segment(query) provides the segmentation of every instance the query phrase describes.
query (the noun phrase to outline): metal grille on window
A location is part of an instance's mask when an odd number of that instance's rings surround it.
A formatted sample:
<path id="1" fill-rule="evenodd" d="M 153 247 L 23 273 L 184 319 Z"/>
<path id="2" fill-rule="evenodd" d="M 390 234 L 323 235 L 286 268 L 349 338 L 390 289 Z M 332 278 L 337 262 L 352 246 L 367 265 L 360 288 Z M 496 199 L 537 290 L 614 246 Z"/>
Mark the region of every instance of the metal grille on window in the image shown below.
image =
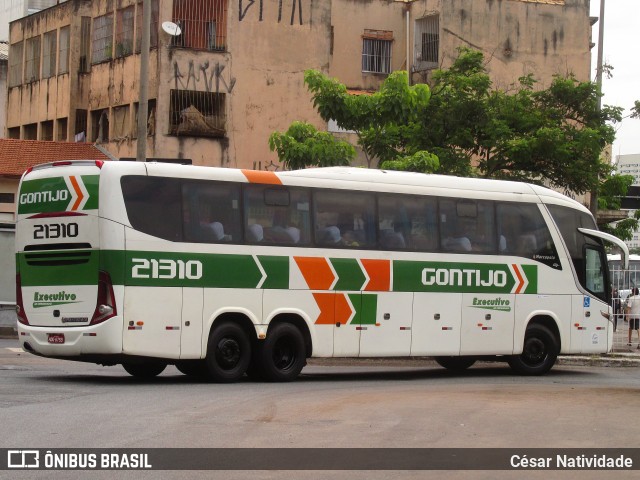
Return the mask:
<path id="1" fill-rule="evenodd" d="M 415 21 L 415 69 L 421 70 L 437 68 L 439 63 L 439 15 L 431 15 Z"/>
<path id="2" fill-rule="evenodd" d="M 134 27 L 134 7 L 132 6 L 124 9 L 118 10 L 117 14 L 116 33 L 116 40 L 115 57 L 117 58 L 126 56 L 133 53 Z"/>
<path id="3" fill-rule="evenodd" d="M 172 45 L 181 47 L 214 51 L 224 51 L 226 47 L 226 34 L 227 2 L 223 0 L 175 0 L 173 4 L 173 22 L 180 26 L 181 34 L 172 38 Z"/>
<path id="4" fill-rule="evenodd" d="M 156 48 L 158 45 L 158 29 L 159 7 L 158 0 L 152 0 L 151 7 L 150 41 L 150 48 Z M 143 13 L 143 3 L 139 2 L 136 8 L 136 32 L 135 49 L 136 53 L 139 53 L 141 49 Z"/>
<path id="5" fill-rule="evenodd" d="M 20 85 L 22 83 L 23 63 L 23 42 L 18 42 L 10 46 L 9 63 L 9 87 Z"/>
<path id="6" fill-rule="evenodd" d="M 209 92 L 178 90 L 171 90 L 170 97 L 170 134 L 182 136 L 203 136 L 220 137 L 225 135 L 226 128 L 225 123 L 225 94 Z"/>
<path id="7" fill-rule="evenodd" d="M 67 26 L 60 29 L 59 38 L 59 47 L 58 74 L 68 73 L 69 67 L 69 52 L 70 28 L 71 27 Z"/>
<path id="8" fill-rule="evenodd" d="M 27 83 L 35 81 L 39 79 L 40 53 L 40 36 L 31 38 L 26 41 L 25 66 L 25 82 Z"/>
<path id="9" fill-rule="evenodd" d="M 45 33 L 43 37 L 43 51 L 42 74 L 42 78 L 50 78 L 56 74 L 57 41 L 57 31 L 56 30 Z"/>
<path id="10" fill-rule="evenodd" d="M 111 59 L 113 54 L 113 14 L 109 14 L 100 17 L 94 18 L 93 22 L 92 41 L 91 48 L 92 58 L 91 63 L 96 64 Z"/>
<path id="11" fill-rule="evenodd" d="M 90 71 L 90 63 L 91 41 L 91 17 L 82 17 L 81 20 L 80 47 L 79 72 L 86 73 Z"/>
<path id="12" fill-rule="evenodd" d="M 365 30 L 363 37 L 362 66 L 362 71 L 367 72 L 389 74 L 391 70 L 392 32 L 385 31 Z"/>

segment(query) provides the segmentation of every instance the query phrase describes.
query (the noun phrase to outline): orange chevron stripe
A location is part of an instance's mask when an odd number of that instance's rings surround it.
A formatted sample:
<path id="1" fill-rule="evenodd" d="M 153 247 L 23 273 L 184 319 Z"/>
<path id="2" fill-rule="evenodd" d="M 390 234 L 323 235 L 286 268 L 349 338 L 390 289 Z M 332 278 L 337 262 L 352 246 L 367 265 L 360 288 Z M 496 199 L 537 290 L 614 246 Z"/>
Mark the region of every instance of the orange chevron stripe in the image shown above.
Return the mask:
<path id="1" fill-rule="evenodd" d="M 77 198 L 74 204 L 71 209 L 72 210 L 74 211 L 78 209 L 84 198 L 82 191 L 79 186 L 77 180 L 75 176 L 70 176 L 69 178 L 72 185 L 77 195 Z"/>
<path id="2" fill-rule="evenodd" d="M 243 169 L 242 172 L 247 179 L 250 183 L 265 184 L 281 185 L 282 183 L 275 172 L 268 171 L 264 171 L 252 170 Z"/>
<path id="3" fill-rule="evenodd" d="M 519 284 L 515 292 L 516 294 L 520 293 L 525 282 L 516 264 L 512 264 L 514 271 L 515 272 L 519 282 Z"/>
<path id="4" fill-rule="evenodd" d="M 391 271 L 391 264 L 389 260 L 366 259 L 362 259 L 361 263 L 370 279 L 363 290 L 368 291 L 390 291 Z"/>
<path id="5" fill-rule="evenodd" d="M 335 280 L 335 276 L 326 258 L 318 257 L 293 257 L 304 278 L 308 286 L 312 290 L 329 290 L 334 282 Z"/>
<path id="6" fill-rule="evenodd" d="M 335 303 L 335 322 L 342 324 L 347 324 L 349 320 L 353 313 L 353 311 L 346 298 L 346 294 L 336 294 Z"/>
<path id="7" fill-rule="evenodd" d="M 321 312 L 320 313 L 314 324 L 334 324 L 335 314 L 335 300 L 336 296 L 335 293 L 313 293 L 313 296 Z"/>

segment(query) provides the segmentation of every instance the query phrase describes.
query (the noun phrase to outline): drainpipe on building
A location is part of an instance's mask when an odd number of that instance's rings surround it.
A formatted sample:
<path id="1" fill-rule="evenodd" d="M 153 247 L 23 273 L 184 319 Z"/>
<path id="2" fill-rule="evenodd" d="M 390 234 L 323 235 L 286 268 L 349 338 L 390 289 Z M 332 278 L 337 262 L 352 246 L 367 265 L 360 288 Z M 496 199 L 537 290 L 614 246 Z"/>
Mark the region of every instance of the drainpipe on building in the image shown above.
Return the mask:
<path id="1" fill-rule="evenodd" d="M 148 88 L 149 66 L 150 34 L 151 6 L 151 0 L 143 0 L 142 36 L 141 41 L 140 70 L 139 80 L 140 84 L 139 89 L 138 117 L 137 122 L 137 148 L 136 161 L 146 161 L 147 130 L 148 108 Z"/>
<path id="2" fill-rule="evenodd" d="M 410 5 L 408 2 L 405 7 L 406 11 L 406 66 L 408 74 L 408 82 L 411 86 L 411 77 L 410 54 Z"/>

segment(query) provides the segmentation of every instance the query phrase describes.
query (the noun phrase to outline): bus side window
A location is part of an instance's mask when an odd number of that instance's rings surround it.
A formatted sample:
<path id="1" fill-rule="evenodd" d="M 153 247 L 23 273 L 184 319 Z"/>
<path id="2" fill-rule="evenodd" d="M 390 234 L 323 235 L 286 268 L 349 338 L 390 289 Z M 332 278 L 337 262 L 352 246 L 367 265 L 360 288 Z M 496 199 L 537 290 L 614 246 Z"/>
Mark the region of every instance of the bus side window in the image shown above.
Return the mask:
<path id="1" fill-rule="evenodd" d="M 230 183 L 197 181 L 190 181 L 183 184 L 183 209 L 185 240 L 190 242 L 207 243 L 219 243 L 240 242 L 241 218 L 239 205 L 240 191 L 239 185 Z"/>
<path id="2" fill-rule="evenodd" d="M 309 201 L 309 190 L 301 188 L 276 187 L 264 185 L 247 185 L 245 189 L 245 240 L 250 243 L 263 243 L 273 245 L 308 245 L 310 236 Z"/>
<path id="3" fill-rule="evenodd" d="M 381 248 L 395 250 L 409 250 L 434 251 L 437 247 L 437 226 L 434 222 L 437 214 L 437 204 L 435 199 L 427 197 L 397 196 L 380 195 L 378 202 L 379 211 L 378 224 Z"/>
<path id="4" fill-rule="evenodd" d="M 504 240 L 503 244 L 500 249 L 500 254 L 521 256 L 534 259 L 540 255 L 554 260 L 557 255 L 550 233 L 537 205 L 520 203 L 498 203 L 496 210 L 497 214 L 497 226 L 499 238 Z"/>
<path id="5" fill-rule="evenodd" d="M 330 246 L 352 248 L 359 248 L 374 247 L 376 243 L 375 208 L 375 197 L 371 194 L 356 192 L 347 192 L 316 190 L 314 194 L 315 243 L 319 246 Z"/>

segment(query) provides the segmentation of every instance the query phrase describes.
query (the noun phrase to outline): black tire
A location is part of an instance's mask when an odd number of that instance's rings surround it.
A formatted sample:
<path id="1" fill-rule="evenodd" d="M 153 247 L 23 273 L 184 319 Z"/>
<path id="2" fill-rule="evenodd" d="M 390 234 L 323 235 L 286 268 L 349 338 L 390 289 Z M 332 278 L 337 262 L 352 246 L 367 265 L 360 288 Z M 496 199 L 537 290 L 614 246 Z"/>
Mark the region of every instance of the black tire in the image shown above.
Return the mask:
<path id="1" fill-rule="evenodd" d="M 530 326 L 526 329 L 522 355 L 508 357 L 508 362 L 511 368 L 517 373 L 521 375 L 541 375 L 546 373 L 554 366 L 559 350 L 559 345 L 555 335 L 546 327 L 542 325 L 535 324 Z"/>
<path id="2" fill-rule="evenodd" d="M 296 326 L 286 323 L 281 323 L 270 327 L 265 340 L 257 345 L 253 376 L 270 382 L 287 382 L 295 380 L 306 363 L 306 350 L 303 335 Z"/>
<path id="3" fill-rule="evenodd" d="M 475 357 L 461 356 L 444 356 L 440 357 L 435 357 L 436 362 L 441 366 L 449 370 L 458 372 L 463 371 L 467 369 L 473 365 L 476 361 Z"/>
<path id="4" fill-rule="evenodd" d="M 206 364 L 203 360 L 187 360 L 179 362 L 175 365 L 178 370 L 185 375 L 192 377 L 202 378 L 207 376 L 208 372 Z"/>
<path id="5" fill-rule="evenodd" d="M 167 365 L 166 363 L 158 362 L 153 363 L 126 363 L 122 364 L 122 365 L 126 372 L 135 377 L 141 379 L 149 379 L 153 378 L 157 376 L 164 371 Z"/>
<path id="6" fill-rule="evenodd" d="M 214 381 L 222 383 L 229 383 L 237 381 L 243 376 L 249 364 L 251 357 L 251 346 L 250 341 L 246 333 L 241 326 L 235 323 L 223 323 L 214 327 L 209 337 L 207 352 L 205 363 L 209 377 Z"/>

